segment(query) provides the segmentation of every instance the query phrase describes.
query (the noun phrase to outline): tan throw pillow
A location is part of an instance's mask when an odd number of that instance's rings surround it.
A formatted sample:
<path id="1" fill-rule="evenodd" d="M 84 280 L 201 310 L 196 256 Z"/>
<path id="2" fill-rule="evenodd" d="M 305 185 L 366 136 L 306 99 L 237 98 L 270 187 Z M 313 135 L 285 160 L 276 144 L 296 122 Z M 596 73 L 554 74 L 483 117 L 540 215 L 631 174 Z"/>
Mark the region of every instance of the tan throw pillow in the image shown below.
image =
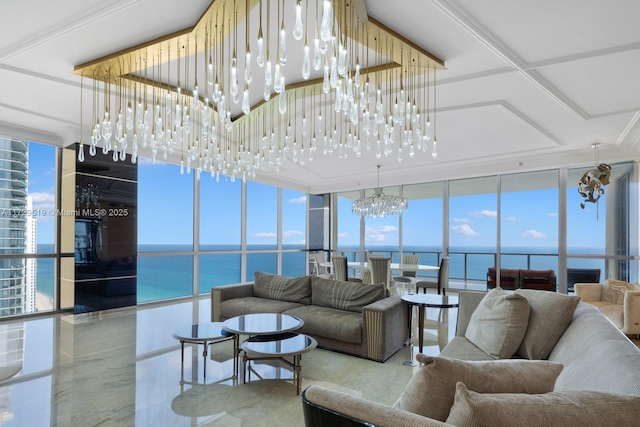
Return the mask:
<path id="1" fill-rule="evenodd" d="M 455 401 L 446 422 L 459 427 L 499 427 L 556 426 L 569 427 L 610 426 L 637 426 L 640 419 L 640 396 L 591 391 L 575 391 L 555 392 L 544 394 L 481 394 L 470 390 L 463 383 L 459 383 L 456 388 Z"/>
<path id="2" fill-rule="evenodd" d="M 619 280 L 611 279 L 607 279 L 604 284 L 602 291 L 601 301 L 604 301 L 616 304 L 623 304 L 625 292 L 628 290 L 636 290 L 638 289 L 635 285 L 628 282 Z"/>
<path id="3" fill-rule="evenodd" d="M 497 359 L 503 359 L 512 357 L 520 345 L 527 329 L 529 318 L 529 308 L 527 300 L 522 296 L 506 291 L 501 288 L 493 288 L 481 301 L 471 316 L 465 335 L 468 340 L 486 353 Z"/>
<path id="4" fill-rule="evenodd" d="M 516 353 L 519 356 L 530 359 L 546 359 L 572 320 L 575 309 L 580 301 L 580 297 L 561 294 L 555 292 L 535 290 L 528 290 L 518 289 L 515 293 L 524 296 L 529 302 L 530 312 L 527 330 L 521 344 Z"/>
<path id="5" fill-rule="evenodd" d="M 401 395 L 395 403 L 394 407 L 441 421 L 445 420 L 454 401 L 456 382 L 463 382 L 476 390 L 489 393 L 545 393 L 553 390 L 556 379 L 564 367 L 560 364 L 546 361 L 510 360 L 486 361 L 465 361 L 440 357 L 429 357 L 418 353 L 417 360 L 425 365 L 417 370 Z"/>

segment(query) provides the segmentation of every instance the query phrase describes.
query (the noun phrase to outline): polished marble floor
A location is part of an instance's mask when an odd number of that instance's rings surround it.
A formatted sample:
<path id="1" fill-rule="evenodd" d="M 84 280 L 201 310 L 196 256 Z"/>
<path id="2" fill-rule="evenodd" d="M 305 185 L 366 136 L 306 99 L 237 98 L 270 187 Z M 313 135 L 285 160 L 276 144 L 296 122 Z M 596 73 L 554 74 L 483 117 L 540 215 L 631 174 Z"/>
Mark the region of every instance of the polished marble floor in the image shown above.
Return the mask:
<path id="1" fill-rule="evenodd" d="M 279 366 L 259 365 L 254 368 L 265 380 L 259 380 L 255 374 L 247 385 L 233 378 L 232 341 L 215 344 L 209 350 L 206 379 L 203 375 L 202 346 L 185 345 L 185 369 L 181 369 L 180 345 L 171 333 L 187 325 L 210 320 L 210 300 L 206 298 L 149 306 L 133 307 L 94 314 L 72 315 L 53 315 L 24 321 L 0 322 L 0 353 L 5 360 L 0 362 L 0 373 L 8 372 L 0 383 L 0 426 L 26 426 L 304 426 L 300 397 L 291 382 L 277 379 L 291 377 L 291 372 Z M 404 361 L 414 356 L 417 350 L 408 345 L 383 364 L 316 348 L 302 357 L 303 388 L 311 384 L 319 384 L 365 397 L 375 401 L 391 404 L 397 399 L 416 368 L 403 365 Z M 436 355 L 439 351 L 437 329 L 427 330 L 424 353 Z M 449 323 L 440 327 L 440 333 L 450 337 L 454 334 L 457 309 L 449 309 Z M 437 310 L 427 311 L 427 317 L 433 320 L 438 316 Z"/>
<path id="2" fill-rule="evenodd" d="M 259 365 L 254 368 L 265 380 L 259 380 L 255 374 L 247 385 L 233 378 L 232 341 L 214 344 L 210 349 L 207 361 L 207 377 L 203 377 L 202 346 L 185 345 L 185 369 L 181 368 L 180 344 L 172 336 L 174 331 L 190 324 L 210 321 L 210 300 L 205 298 L 148 306 L 133 307 L 95 314 L 47 316 L 25 321 L 0 321 L 0 423 L 1 427 L 74 426 L 300 426 L 304 425 L 301 402 L 292 383 L 280 379 L 292 377 L 284 367 Z M 406 346 L 384 364 L 320 349 L 304 354 L 302 361 L 303 388 L 311 384 L 319 384 L 391 405 L 401 393 L 416 368 L 402 363 L 414 357 L 418 347 Z M 447 323 L 437 323 L 438 311 L 428 309 L 424 353 L 434 355 L 439 354 L 438 335 L 450 339 L 455 333 L 456 308 L 447 310 Z"/>

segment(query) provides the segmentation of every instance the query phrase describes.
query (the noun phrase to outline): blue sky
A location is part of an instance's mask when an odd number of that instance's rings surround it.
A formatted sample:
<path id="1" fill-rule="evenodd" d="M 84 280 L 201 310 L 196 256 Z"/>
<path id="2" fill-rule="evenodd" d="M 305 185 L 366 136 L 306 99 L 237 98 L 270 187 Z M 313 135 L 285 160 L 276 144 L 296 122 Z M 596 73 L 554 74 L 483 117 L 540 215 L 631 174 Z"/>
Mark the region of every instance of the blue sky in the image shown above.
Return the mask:
<path id="1" fill-rule="evenodd" d="M 502 247 L 549 248 L 558 249 L 558 189 L 545 189 L 518 192 L 506 192 L 502 194 L 502 206 L 501 243 Z M 496 193 L 450 197 L 449 214 L 449 242 L 451 247 L 473 247 L 496 248 L 497 222 L 498 214 Z M 568 190 L 567 198 L 568 220 L 568 243 L 570 247 L 605 248 L 605 212 L 606 194 L 600 200 L 599 221 L 596 216 L 596 205 L 588 204 L 584 210 L 580 208 L 581 197 L 574 186 Z M 442 198 L 432 199 L 410 200 L 408 209 L 403 213 L 403 246 L 442 246 Z M 399 224 L 398 217 L 365 220 L 365 246 L 398 246 Z M 351 200 L 339 197 L 339 245 L 343 247 L 359 245 L 359 217 L 351 214 Z"/>
<path id="2" fill-rule="evenodd" d="M 193 240 L 193 173 L 181 175 L 178 166 L 143 159 L 139 162 L 138 217 L 138 244 L 192 244 Z M 502 194 L 502 245 L 506 247 L 521 247 L 558 248 L 558 193 L 556 188 L 518 192 L 506 192 Z M 201 244 L 219 244 L 240 245 L 241 217 L 241 180 L 232 181 L 221 176 L 218 182 L 208 174 L 201 174 Z M 478 194 L 467 196 L 450 197 L 449 237 L 451 246 L 496 247 L 497 199 L 496 194 Z M 249 181 L 247 188 L 247 244 L 276 247 L 277 219 L 276 187 Z M 582 199 L 573 186 L 567 193 L 568 219 L 567 223 L 569 247 L 605 247 L 605 211 L 606 191 L 600 202 L 598 219 L 595 205 L 589 203 L 584 210 L 579 206 Z M 440 246 L 442 242 L 442 202 L 440 198 L 411 200 L 403 218 L 404 246 Z M 34 209 L 55 209 L 55 148 L 48 145 L 29 143 L 29 193 L 34 198 Z M 306 232 L 306 195 L 299 192 L 283 189 L 283 244 L 304 244 Z M 397 246 L 399 239 L 399 217 L 377 219 L 367 219 L 365 223 L 365 246 Z M 359 245 L 360 217 L 351 213 L 351 199 L 338 198 L 339 247 Z M 38 216 L 38 243 L 54 243 L 54 216 Z"/>

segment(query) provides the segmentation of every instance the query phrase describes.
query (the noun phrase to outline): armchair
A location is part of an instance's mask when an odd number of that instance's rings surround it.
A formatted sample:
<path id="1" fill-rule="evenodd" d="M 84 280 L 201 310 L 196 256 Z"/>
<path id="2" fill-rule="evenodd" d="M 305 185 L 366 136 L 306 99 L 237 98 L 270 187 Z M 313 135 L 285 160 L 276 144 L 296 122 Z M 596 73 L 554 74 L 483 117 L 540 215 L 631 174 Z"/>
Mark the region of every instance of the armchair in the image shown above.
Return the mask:
<path id="1" fill-rule="evenodd" d="M 594 283 L 576 283 L 574 287 L 576 295 L 580 296 L 581 300 L 594 306 L 597 308 L 626 335 L 640 335 L 640 286 L 621 281 L 608 279 L 604 284 Z"/>

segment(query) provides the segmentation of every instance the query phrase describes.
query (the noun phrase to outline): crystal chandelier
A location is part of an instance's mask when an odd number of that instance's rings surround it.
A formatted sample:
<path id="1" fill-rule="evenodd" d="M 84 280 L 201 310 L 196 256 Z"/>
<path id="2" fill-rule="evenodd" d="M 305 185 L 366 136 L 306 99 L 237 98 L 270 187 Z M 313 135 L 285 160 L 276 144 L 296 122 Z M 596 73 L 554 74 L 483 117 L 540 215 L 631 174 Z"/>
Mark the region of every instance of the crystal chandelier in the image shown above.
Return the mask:
<path id="1" fill-rule="evenodd" d="M 368 154 L 377 158 L 395 156 L 399 162 L 430 150 L 433 157 L 437 155 L 435 130 L 436 70 L 444 68 L 444 62 L 367 15 L 363 0 L 215 0 L 194 26 L 128 49 L 76 66 L 74 71 L 82 77 L 81 110 L 91 94 L 92 115 L 91 130 L 80 138 L 78 161 L 84 161 L 86 144 L 90 155 L 94 155 L 99 147 L 115 161 L 129 160 L 134 163 L 142 149 L 155 162 L 157 158 L 181 163 L 181 172 L 210 172 L 212 176 L 255 177 L 256 171 L 268 169 L 278 172 L 286 160 L 301 165 L 312 162 L 317 151 L 343 159 Z M 94 81 L 91 90 L 85 89 L 84 78 Z M 82 131 L 84 118 L 81 112 L 80 123 Z"/>
<path id="2" fill-rule="evenodd" d="M 352 211 L 353 213 L 374 218 L 382 218 L 388 216 L 401 214 L 408 206 L 408 199 L 406 198 L 392 195 L 386 195 L 380 186 L 379 177 L 380 165 L 377 165 L 377 171 L 378 175 L 377 182 L 377 187 L 372 195 L 355 201 L 352 205 Z"/>
<path id="3" fill-rule="evenodd" d="M 79 206 L 85 205 L 86 208 L 88 208 L 92 205 L 97 208 L 100 208 L 100 199 L 101 193 L 98 186 L 92 183 L 88 183 L 87 185 L 83 187 L 79 185 L 76 185 L 76 205 Z"/>

